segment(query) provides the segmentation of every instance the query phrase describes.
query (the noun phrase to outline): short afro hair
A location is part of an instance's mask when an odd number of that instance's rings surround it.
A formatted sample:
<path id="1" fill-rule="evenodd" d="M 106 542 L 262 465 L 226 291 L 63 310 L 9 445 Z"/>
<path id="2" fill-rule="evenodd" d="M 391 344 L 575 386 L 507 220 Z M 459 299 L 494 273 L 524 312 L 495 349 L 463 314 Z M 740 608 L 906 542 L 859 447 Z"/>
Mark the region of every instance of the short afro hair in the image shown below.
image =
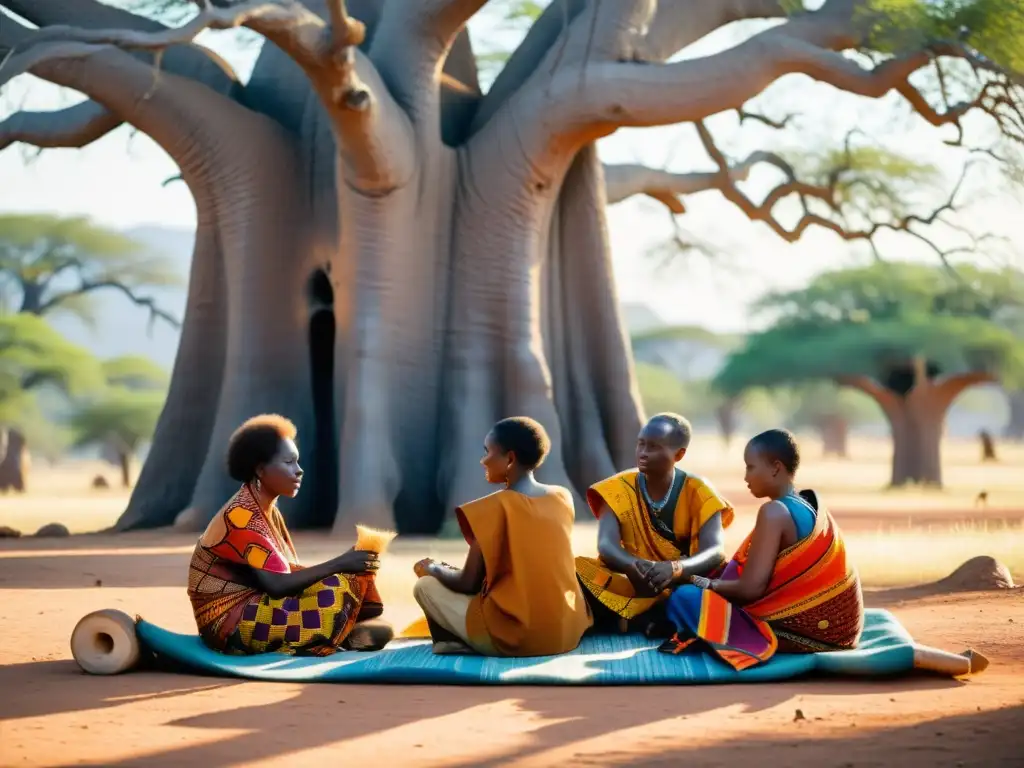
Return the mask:
<path id="1" fill-rule="evenodd" d="M 786 429 L 772 429 L 761 433 L 752 438 L 748 443 L 749 447 L 765 456 L 770 461 L 779 461 L 790 475 L 795 475 L 800 465 L 800 452 L 794 435 Z"/>
<path id="2" fill-rule="evenodd" d="M 544 427 L 537 421 L 527 417 L 510 417 L 502 420 L 495 424 L 491 432 L 496 443 L 506 451 L 514 453 L 519 464 L 528 470 L 534 470 L 543 464 L 551 448 L 551 441 Z"/>
<path id="3" fill-rule="evenodd" d="M 649 424 L 659 423 L 667 425 L 669 429 L 668 439 L 671 445 L 678 449 L 688 449 L 692 438 L 692 426 L 686 418 L 678 414 L 670 412 L 663 412 L 655 415 L 649 420 Z"/>
<path id="4" fill-rule="evenodd" d="M 263 414 L 248 419 L 229 438 L 226 461 L 229 475 L 238 482 L 247 483 L 255 480 L 257 467 L 272 460 L 284 440 L 294 440 L 297 434 L 296 426 L 285 417 L 275 414 Z"/>

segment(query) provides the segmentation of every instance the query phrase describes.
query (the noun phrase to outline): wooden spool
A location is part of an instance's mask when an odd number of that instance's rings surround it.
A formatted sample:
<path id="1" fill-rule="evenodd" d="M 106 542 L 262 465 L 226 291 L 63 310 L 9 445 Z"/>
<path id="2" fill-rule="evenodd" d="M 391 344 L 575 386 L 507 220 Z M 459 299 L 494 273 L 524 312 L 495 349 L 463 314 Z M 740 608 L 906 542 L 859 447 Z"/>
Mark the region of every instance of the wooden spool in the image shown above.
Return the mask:
<path id="1" fill-rule="evenodd" d="M 111 675 L 123 673 L 135 667 L 140 659 L 140 646 L 133 619 L 123 612 L 111 609 L 106 609 L 87 614 L 76 624 L 71 637 L 71 649 L 74 659 L 86 673 L 98 675 Z"/>

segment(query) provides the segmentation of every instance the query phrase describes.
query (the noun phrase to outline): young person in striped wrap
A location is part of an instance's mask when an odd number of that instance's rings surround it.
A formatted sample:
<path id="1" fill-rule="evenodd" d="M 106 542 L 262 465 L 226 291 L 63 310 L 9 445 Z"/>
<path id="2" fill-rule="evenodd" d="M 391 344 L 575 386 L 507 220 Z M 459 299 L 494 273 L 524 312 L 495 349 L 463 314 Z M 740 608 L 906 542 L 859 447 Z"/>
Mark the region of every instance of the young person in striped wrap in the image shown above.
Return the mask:
<path id="1" fill-rule="evenodd" d="M 833 518 L 813 491 L 795 492 L 794 479 L 801 457 L 793 435 L 783 430 L 770 430 L 754 437 L 745 449 L 746 483 L 754 497 L 769 499 L 759 510 L 754 529 L 725 568 L 713 578 L 695 577 L 675 591 L 667 603 L 667 615 L 678 631 L 658 649 L 668 653 L 680 653 L 691 647 L 709 648 L 737 671 L 765 662 L 778 651 L 793 653 L 846 650 L 856 647 L 864 622 L 863 598 L 858 576 L 848 559 L 843 537 Z"/>

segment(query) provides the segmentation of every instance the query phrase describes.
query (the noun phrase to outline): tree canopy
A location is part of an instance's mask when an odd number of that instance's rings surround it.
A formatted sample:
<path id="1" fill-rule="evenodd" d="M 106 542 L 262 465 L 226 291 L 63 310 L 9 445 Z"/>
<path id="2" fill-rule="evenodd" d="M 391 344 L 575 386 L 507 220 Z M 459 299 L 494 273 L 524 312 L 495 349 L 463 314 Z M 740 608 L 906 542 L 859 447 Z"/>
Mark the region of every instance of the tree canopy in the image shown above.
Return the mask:
<path id="1" fill-rule="evenodd" d="M 68 341 L 43 319 L 31 314 L 0 315 L 0 402 L 10 407 L 19 407 L 18 403 L 33 390 L 46 384 L 52 385 L 72 395 L 83 394 L 103 385 L 102 372 L 94 357 L 87 351 Z"/>
<path id="2" fill-rule="evenodd" d="M 896 371 L 906 371 L 914 358 L 924 357 L 934 373 L 978 371 L 1002 375 L 1009 380 L 1018 380 L 1024 368 L 1024 342 L 1014 333 L 993 319 L 1004 296 L 1012 293 L 1020 278 L 1013 273 L 967 268 L 955 275 L 937 266 L 887 263 L 823 274 L 803 289 L 769 295 L 758 304 L 758 311 L 774 316 L 772 327 L 750 336 L 742 349 L 730 356 L 715 383 L 726 392 L 738 392 L 752 386 L 772 386 L 862 374 L 884 381 Z"/>
<path id="3" fill-rule="evenodd" d="M 177 327 L 179 320 L 160 308 L 145 292 L 149 288 L 181 285 L 181 279 L 172 262 L 162 255 L 148 252 L 144 247 L 129 237 L 98 225 L 84 217 L 66 217 L 48 214 L 0 214 L 0 303 L 10 311 L 40 315 L 64 312 L 73 314 L 89 325 L 95 320 L 97 293 L 115 290 L 134 303 L 148 310 L 152 319 L 159 318 Z"/>

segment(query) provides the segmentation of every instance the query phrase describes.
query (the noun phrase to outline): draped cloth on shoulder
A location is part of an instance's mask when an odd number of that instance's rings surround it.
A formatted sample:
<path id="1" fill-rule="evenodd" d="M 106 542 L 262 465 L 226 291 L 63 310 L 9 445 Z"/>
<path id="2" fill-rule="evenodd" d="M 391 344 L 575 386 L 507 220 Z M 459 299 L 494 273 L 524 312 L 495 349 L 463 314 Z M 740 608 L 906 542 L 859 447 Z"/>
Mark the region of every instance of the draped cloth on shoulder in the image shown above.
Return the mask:
<path id="1" fill-rule="evenodd" d="M 468 543 L 477 545 L 484 557 L 485 579 L 481 592 L 473 597 L 467 606 L 466 629 L 471 646 L 501 656 L 539 656 L 565 653 L 577 647 L 583 634 L 592 624 L 591 616 L 575 574 L 571 540 L 574 517 L 572 498 L 566 489 L 540 497 L 530 497 L 512 490 L 504 490 L 463 505 L 456 510 L 461 529 Z"/>
<path id="2" fill-rule="evenodd" d="M 596 517 L 605 504 L 617 518 L 621 529 L 621 542 L 624 549 L 636 557 L 651 561 L 672 561 L 695 555 L 700 551 L 700 530 L 716 513 L 720 513 L 723 527 L 731 525 L 735 514 L 732 506 L 701 478 L 687 473 L 672 516 L 673 542 L 657 530 L 640 491 L 638 470 L 633 469 L 596 483 L 587 492 L 588 504 Z M 631 619 L 642 614 L 669 596 L 668 590 L 655 597 L 638 597 L 626 575 L 609 570 L 600 558 L 576 557 L 576 572 L 583 586 L 603 605 L 624 619 Z"/>
<path id="3" fill-rule="evenodd" d="M 689 630 L 677 635 L 678 651 L 699 639 L 738 671 L 765 662 L 777 652 L 802 653 L 845 650 L 857 647 L 864 622 L 863 596 L 858 574 L 849 561 L 843 537 L 828 508 L 818 505 L 815 526 L 810 535 L 779 554 L 767 590 L 759 600 L 742 607 L 733 605 L 715 592 L 688 585 L 679 588 L 669 602 L 669 618 Z M 751 543 L 751 533 L 718 577 L 724 581 L 739 578 L 747 561 Z"/>
<path id="4" fill-rule="evenodd" d="M 276 505 L 264 512 L 248 485 L 244 485 L 214 517 L 197 544 L 190 564 L 188 591 L 200 636 L 208 646 L 216 650 L 244 654 L 271 651 L 309 655 L 323 655 L 333 652 L 348 635 L 364 602 L 380 602 L 372 575 L 333 575 L 311 586 L 298 595 L 274 599 L 258 589 L 252 569 L 288 574 L 301 568 L 287 527 Z"/>

